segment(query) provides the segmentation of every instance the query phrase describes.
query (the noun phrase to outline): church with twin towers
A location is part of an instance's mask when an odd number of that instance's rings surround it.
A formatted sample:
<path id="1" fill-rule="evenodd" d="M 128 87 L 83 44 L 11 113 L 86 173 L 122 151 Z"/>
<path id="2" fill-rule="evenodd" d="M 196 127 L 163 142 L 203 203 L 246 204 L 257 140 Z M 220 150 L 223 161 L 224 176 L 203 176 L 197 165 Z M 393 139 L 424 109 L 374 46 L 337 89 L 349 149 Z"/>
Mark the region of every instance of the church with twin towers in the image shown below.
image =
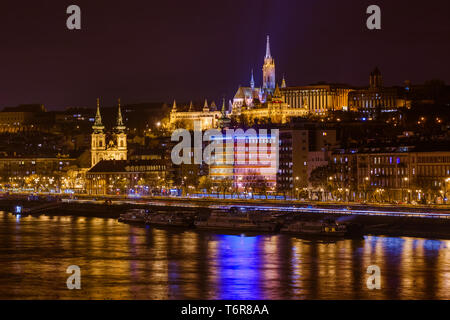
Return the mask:
<path id="1" fill-rule="evenodd" d="M 91 135 L 91 167 L 94 167 L 95 165 L 103 160 L 127 160 L 127 140 L 126 127 L 124 124 L 121 111 L 120 99 L 118 99 L 118 105 L 116 121 L 115 125 L 111 131 L 105 131 L 105 126 L 103 125 L 100 107 L 100 99 L 97 99 L 97 108 L 94 123 L 92 127 L 93 131 Z"/>

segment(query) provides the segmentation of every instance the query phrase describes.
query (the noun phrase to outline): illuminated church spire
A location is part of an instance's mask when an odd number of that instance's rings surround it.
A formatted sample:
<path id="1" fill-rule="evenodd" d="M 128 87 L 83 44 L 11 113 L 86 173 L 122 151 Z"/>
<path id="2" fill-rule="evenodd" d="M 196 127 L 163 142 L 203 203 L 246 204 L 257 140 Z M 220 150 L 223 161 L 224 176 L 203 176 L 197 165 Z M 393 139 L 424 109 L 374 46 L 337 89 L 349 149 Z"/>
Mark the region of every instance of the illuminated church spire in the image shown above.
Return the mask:
<path id="1" fill-rule="evenodd" d="M 209 108 L 208 103 L 206 98 L 205 100 L 203 110 L 203 112 L 209 112 Z"/>
<path id="2" fill-rule="evenodd" d="M 222 115 L 225 116 L 226 114 L 226 109 L 225 98 L 223 98 L 222 111 Z"/>
<path id="3" fill-rule="evenodd" d="M 122 131 L 125 130 L 125 125 L 124 125 L 122 116 L 121 111 L 121 102 L 119 97 L 118 102 L 118 111 L 116 123 L 115 129 L 118 131 Z"/>
<path id="4" fill-rule="evenodd" d="M 272 92 L 275 87 L 275 64 L 274 60 L 271 55 L 270 50 L 270 45 L 269 36 L 267 36 L 266 53 L 264 60 L 263 71 L 263 89 L 265 89 L 270 92 Z"/>
<path id="5" fill-rule="evenodd" d="M 281 84 L 281 88 L 286 88 L 286 83 L 284 75 L 283 76 L 282 83 Z"/>
<path id="6" fill-rule="evenodd" d="M 226 107 L 225 98 L 223 98 L 222 111 L 222 115 L 220 119 L 219 117 L 219 127 L 222 129 L 228 128 L 230 125 L 231 121 L 232 120 L 228 118 L 226 112 Z"/>
<path id="7" fill-rule="evenodd" d="M 176 100 L 173 101 L 172 112 L 177 112 Z"/>
<path id="8" fill-rule="evenodd" d="M 102 122 L 100 111 L 100 100 L 97 98 L 97 111 L 93 128 L 93 132 L 91 135 L 91 167 L 104 160 L 127 160 L 127 136 L 125 132 L 126 127 L 123 122 L 121 111 L 120 99 L 118 99 L 118 112 L 115 126 L 114 126 L 110 141 L 107 144 L 106 136 Z"/>
<path id="9" fill-rule="evenodd" d="M 253 68 L 251 71 L 251 77 L 250 86 L 253 90 L 255 87 L 255 83 L 253 73 Z"/>
<path id="10" fill-rule="evenodd" d="M 100 110 L 100 101 L 98 97 L 97 99 L 97 108 L 94 125 L 93 124 L 93 129 L 96 131 L 101 131 L 105 128 L 104 127 L 102 123 L 102 120 Z"/>
<path id="11" fill-rule="evenodd" d="M 267 59 L 271 58 L 270 49 L 270 42 L 269 35 L 267 35 L 266 51 L 266 53 L 265 58 Z"/>

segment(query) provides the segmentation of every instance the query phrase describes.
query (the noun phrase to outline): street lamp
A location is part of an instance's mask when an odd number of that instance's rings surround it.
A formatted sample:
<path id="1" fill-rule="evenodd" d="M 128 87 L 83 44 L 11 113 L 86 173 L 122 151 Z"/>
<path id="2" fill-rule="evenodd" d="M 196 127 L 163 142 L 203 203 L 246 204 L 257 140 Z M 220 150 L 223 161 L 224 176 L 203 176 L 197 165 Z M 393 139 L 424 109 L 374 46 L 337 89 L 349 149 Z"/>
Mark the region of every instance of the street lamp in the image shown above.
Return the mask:
<path id="1" fill-rule="evenodd" d="M 422 197 L 422 190 L 415 190 L 416 194 L 418 195 L 416 196 L 417 202 L 421 201 Z"/>
<path id="2" fill-rule="evenodd" d="M 364 178 L 364 184 L 363 182 L 364 192 L 364 200 L 367 201 L 368 201 L 368 198 L 367 193 L 369 181 L 369 177 L 368 176 Z"/>
<path id="3" fill-rule="evenodd" d="M 296 198 L 298 201 L 299 197 L 299 191 L 298 193 L 299 188 L 298 190 L 299 184 L 299 178 L 297 175 L 295 178 L 295 185 L 294 185 L 296 192 Z M 291 196 L 293 196 L 292 194 L 291 192 Z"/>
<path id="4" fill-rule="evenodd" d="M 186 193 L 185 195 L 187 194 L 186 185 L 186 181 L 187 177 L 185 176 L 184 175 L 182 182 L 182 193 Z"/>
<path id="5" fill-rule="evenodd" d="M 408 177 L 404 177 L 403 179 L 404 183 L 402 185 L 402 201 L 405 200 L 405 199 L 406 198 L 406 200 L 405 202 L 408 202 L 408 196 L 406 197 L 404 198 L 404 197 L 403 197 L 406 185 L 409 179 Z"/>

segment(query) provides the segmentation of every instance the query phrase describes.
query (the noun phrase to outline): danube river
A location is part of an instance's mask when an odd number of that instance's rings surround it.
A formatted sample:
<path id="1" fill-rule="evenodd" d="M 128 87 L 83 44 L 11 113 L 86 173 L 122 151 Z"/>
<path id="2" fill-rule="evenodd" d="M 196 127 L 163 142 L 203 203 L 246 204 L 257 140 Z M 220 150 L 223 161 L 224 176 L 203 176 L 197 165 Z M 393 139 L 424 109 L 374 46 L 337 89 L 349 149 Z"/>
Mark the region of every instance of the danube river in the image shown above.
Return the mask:
<path id="1" fill-rule="evenodd" d="M 450 299 L 450 241 L 413 238 L 367 236 L 359 240 L 343 240 L 335 242 L 311 241 L 283 235 L 260 235 L 252 236 L 219 234 L 186 230 L 167 230 L 127 225 L 112 219 L 73 217 L 31 217 L 17 218 L 13 215 L 0 212 L 0 299 Z M 66 284 L 67 276 L 66 270 L 71 264 L 81 267 L 81 290 L 68 290 Z M 371 290 L 366 287 L 367 267 L 375 264 L 381 269 L 381 290 Z"/>

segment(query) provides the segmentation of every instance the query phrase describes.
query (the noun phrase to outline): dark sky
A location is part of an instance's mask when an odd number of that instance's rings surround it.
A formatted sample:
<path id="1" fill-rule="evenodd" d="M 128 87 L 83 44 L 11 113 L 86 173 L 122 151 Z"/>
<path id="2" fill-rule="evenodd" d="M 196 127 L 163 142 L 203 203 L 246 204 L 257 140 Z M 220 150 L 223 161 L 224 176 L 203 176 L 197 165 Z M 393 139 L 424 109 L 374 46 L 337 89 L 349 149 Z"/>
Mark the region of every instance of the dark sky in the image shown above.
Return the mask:
<path id="1" fill-rule="evenodd" d="M 288 85 L 303 85 L 320 81 L 349 83 L 355 85 L 367 85 L 369 72 L 376 65 L 380 67 L 387 85 L 401 84 L 407 79 L 417 83 L 438 77 L 450 84 L 450 0 L 415 1 L 411 0 L 259 0 L 223 1 L 211 0 L 171 1 L 135 0 L 124 1 L 78 0 L 29 1 L 17 0 L 1 0 L 0 5 L 0 107 L 29 103 L 42 103 L 50 109 L 61 109 L 68 106 L 94 106 L 96 97 L 101 97 L 103 105 L 113 105 L 119 96 L 124 103 L 199 99 L 220 100 L 223 95 L 230 99 L 239 85 L 248 85 L 251 69 L 255 69 L 255 80 L 259 86 L 267 33 L 271 38 L 272 54 L 276 60 L 277 81 L 285 74 Z M 366 27 L 366 7 L 372 4 L 378 4 L 382 10 L 382 31 L 369 31 Z M 71 4 L 78 4 L 82 11 L 82 31 L 69 31 L 66 27 L 66 8 Z"/>

